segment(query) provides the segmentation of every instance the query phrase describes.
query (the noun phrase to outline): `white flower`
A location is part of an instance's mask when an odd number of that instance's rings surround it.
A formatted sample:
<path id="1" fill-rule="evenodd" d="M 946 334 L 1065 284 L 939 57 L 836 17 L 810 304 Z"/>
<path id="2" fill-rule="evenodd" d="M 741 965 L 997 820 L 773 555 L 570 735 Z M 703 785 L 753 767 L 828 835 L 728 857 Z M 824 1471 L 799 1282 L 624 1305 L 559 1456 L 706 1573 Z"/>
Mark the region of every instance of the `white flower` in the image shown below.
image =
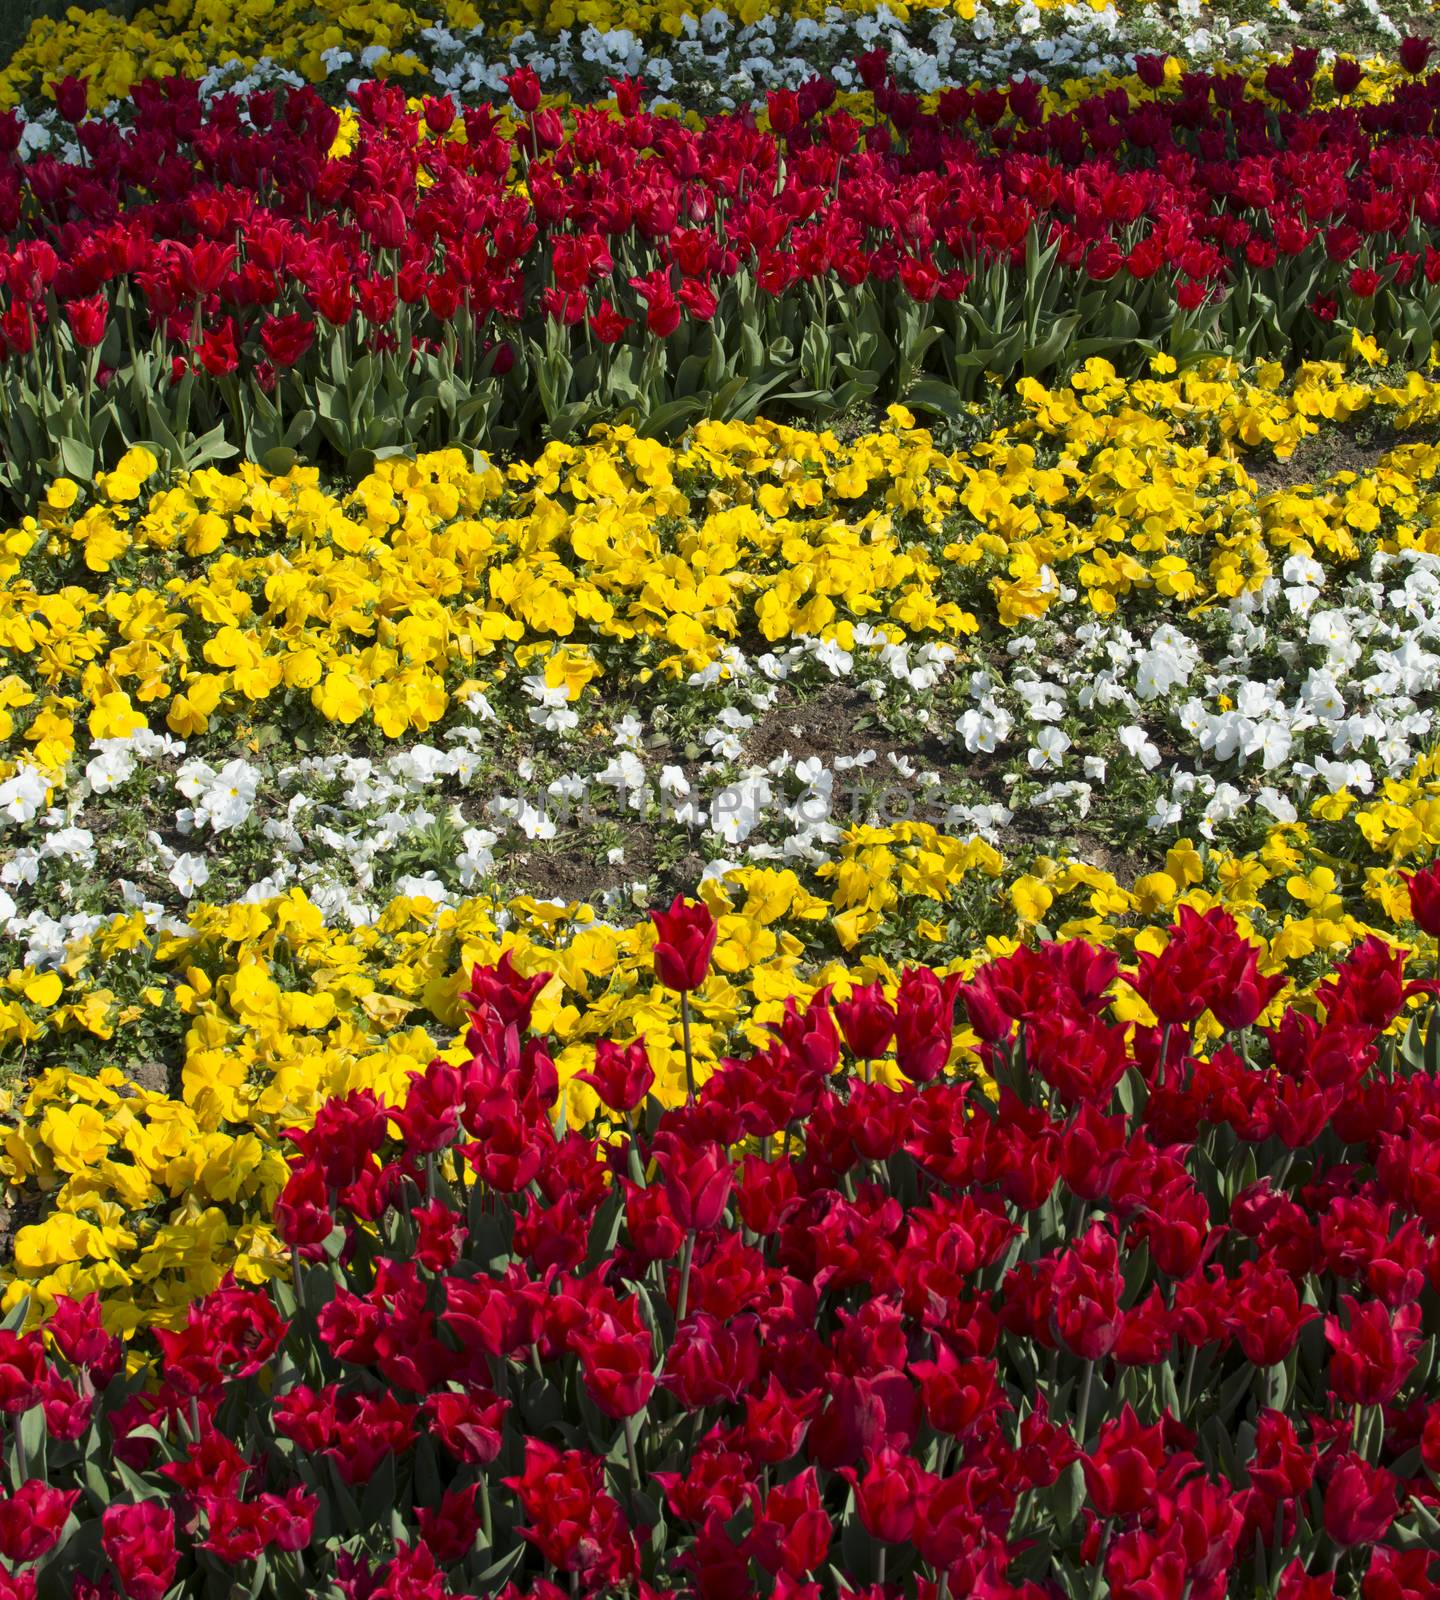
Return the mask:
<path id="1" fill-rule="evenodd" d="M 96 751 L 85 767 L 86 779 L 95 794 L 106 793 L 118 787 L 132 775 L 135 767 L 135 756 L 128 741 L 116 739 L 97 740 L 92 748 Z"/>
<path id="2" fill-rule="evenodd" d="M 217 772 L 206 763 L 198 760 L 185 763 L 177 776 L 176 787 L 186 797 L 196 802 L 189 821 L 192 826 L 209 825 L 216 833 L 240 826 L 250 815 L 258 789 L 260 774 L 248 763 L 238 758 L 229 762 Z"/>
<path id="3" fill-rule="evenodd" d="M 1008 738 L 1013 728 L 1013 720 L 1004 709 L 993 705 L 988 709 L 968 709 L 955 724 L 969 753 L 992 752 Z"/>
<path id="4" fill-rule="evenodd" d="M 177 856 L 167 878 L 183 897 L 188 900 L 209 881 L 210 868 L 202 856 L 187 853 Z"/>
<path id="5" fill-rule="evenodd" d="M 552 732 L 570 732 L 579 724 L 579 714 L 569 706 L 568 691 L 564 684 L 553 687 L 549 686 L 542 675 L 531 675 L 522 680 L 527 693 L 541 703 L 529 709 L 529 720 L 536 726 Z"/>
<path id="6" fill-rule="evenodd" d="M 1037 771 L 1060 767 L 1065 753 L 1071 748 L 1072 740 L 1064 731 L 1050 725 L 1041 729 L 1034 744 L 1026 754 L 1030 769 Z"/>
<path id="7" fill-rule="evenodd" d="M 1288 799 L 1272 786 L 1267 785 L 1261 788 L 1256 795 L 1256 803 L 1269 813 L 1276 821 L 1285 824 L 1294 823 L 1298 818 L 1297 808 Z"/>
<path id="8" fill-rule="evenodd" d="M 456 861 L 462 887 L 469 889 L 492 870 L 494 863 L 493 848 L 499 837 L 490 830 L 472 827 L 465 829 L 462 835 L 463 848 Z"/>
<path id="9" fill-rule="evenodd" d="M 76 860 L 86 865 L 93 864 L 95 857 L 94 837 L 90 830 L 77 827 L 63 827 L 55 830 L 41 847 L 41 854 L 49 858 Z"/>
<path id="10" fill-rule="evenodd" d="M 14 775 L 0 783 L 0 811 L 16 823 L 27 823 L 33 820 L 44 804 L 49 790 L 49 782 L 43 773 L 34 766 L 24 765 Z"/>
<path id="11" fill-rule="evenodd" d="M 1151 741 L 1143 727 L 1137 724 L 1121 729 L 1118 736 L 1122 747 L 1133 758 L 1139 761 L 1142 767 L 1148 771 L 1158 766 L 1162 758 L 1158 747 Z"/>
<path id="12" fill-rule="evenodd" d="M 816 660 L 826 667 L 835 678 L 850 674 L 853 666 L 853 656 L 842 648 L 833 640 L 817 642 L 811 650 Z"/>
<path id="13" fill-rule="evenodd" d="M 1142 700 L 1154 700 L 1185 684 L 1198 665 L 1199 655 L 1196 646 L 1176 629 L 1166 623 L 1155 631 L 1149 647 L 1140 653 L 1136 662 L 1136 691 Z"/>

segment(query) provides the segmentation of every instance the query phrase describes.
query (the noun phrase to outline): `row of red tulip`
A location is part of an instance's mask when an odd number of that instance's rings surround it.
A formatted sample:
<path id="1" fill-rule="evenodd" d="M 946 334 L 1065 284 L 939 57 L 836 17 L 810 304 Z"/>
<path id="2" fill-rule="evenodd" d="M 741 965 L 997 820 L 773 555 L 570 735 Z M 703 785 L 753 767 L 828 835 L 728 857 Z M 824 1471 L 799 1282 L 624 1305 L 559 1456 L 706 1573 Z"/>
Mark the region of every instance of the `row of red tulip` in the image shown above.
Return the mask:
<path id="1" fill-rule="evenodd" d="M 726 1061 L 675 1110 L 654 1103 L 643 1045 L 601 1045 L 589 1080 L 607 1108 L 598 1128 L 563 1128 L 555 1065 L 528 1021 L 545 975 L 475 969 L 465 1065 L 434 1061 L 393 1108 L 362 1091 L 332 1102 L 294 1141 L 293 1173 L 276 1216 L 293 1268 L 266 1288 L 226 1286 L 159 1341 L 154 1380 L 130 1379 L 93 1303 L 61 1305 L 44 1333 L 0 1332 L 0 1395 L 13 1488 L 0 1501 L 0 1594 L 157 1599 L 222 1580 L 278 1597 L 333 1592 L 352 1600 L 635 1593 L 1023 1597 L 1107 1591 L 1126 1600 L 1215 1600 L 1229 1592 L 1410 1600 L 1440 1586 L 1440 1404 L 1433 1399 L 1440 1317 L 1440 1034 L 1393 1030 L 1435 987 L 1408 977 L 1406 956 L 1372 939 L 1358 946 L 1307 1006 L 1259 1029 L 1277 988 L 1225 913 L 1183 913 L 1164 951 L 1121 979 L 1113 955 L 1078 941 L 1022 949 L 964 982 L 915 968 L 889 996 L 876 985 L 790 1007 L 764 1052 Z M 705 979 L 716 935 L 708 911 L 679 902 L 657 917 L 656 976 L 685 997 Z M 966 1011 L 998 1098 L 953 1060 L 955 1004 Z M 1109 1011 L 1119 981 L 1139 989 L 1157 1024 L 1120 1025 Z M 1440 870 L 1412 885 L 1417 921 L 1440 930 Z M 1193 1049 L 1190 1028 L 1208 1010 L 1226 1035 L 1207 1055 Z"/>

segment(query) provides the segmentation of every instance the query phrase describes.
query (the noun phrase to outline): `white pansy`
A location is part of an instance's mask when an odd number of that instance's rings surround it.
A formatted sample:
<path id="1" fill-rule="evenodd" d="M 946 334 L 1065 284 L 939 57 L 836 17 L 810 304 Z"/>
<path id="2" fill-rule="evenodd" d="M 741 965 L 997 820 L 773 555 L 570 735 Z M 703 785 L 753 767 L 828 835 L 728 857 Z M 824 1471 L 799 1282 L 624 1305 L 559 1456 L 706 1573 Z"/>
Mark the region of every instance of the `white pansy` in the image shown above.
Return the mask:
<path id="1" fill-rule="evenodd" d="M 186 900 L 190 899 L 209 881 L 210 867 L 202 855 L 185 853 L 177 856 L 167 875 L 169 881 Z"/>
<path id="2" fill-rule="evenodd" d="M 1053 726 L 1042 727 L 1027 754 L 1027 761 L 1032 770 L 1038 771 L 1061 767 L 1065 753 L 1071 748 L 1072 740 L 1063 730 Z"/>
<path id="3" fill-rule="evenodd" d="M 1120 729 L 1118 736 L 1122 748 L 1146 770 L 1153 770 L 1162 760 L 1159 749 L 1149 737 L 1144 727 L 1137 724 Z"/>
<path id="4" fill-rule="evenodd" d="M 128 741 L 116 739 L 97 740 L 92 748 L 97 751 L 86 764 L 85 775 L 92 791 L 97 794 L 108 793 L 121 785 L 133 774 L 136 764 L 135 754 Z"/>
<path id="5" fill-rule="evenodd" d="M 13 822 L 23 824 L 33 821 L 45 803 L 50 786 L 47 778 L 37 767 L 23 764 L 17 772 L 0 783 L 0 812 Z"/>

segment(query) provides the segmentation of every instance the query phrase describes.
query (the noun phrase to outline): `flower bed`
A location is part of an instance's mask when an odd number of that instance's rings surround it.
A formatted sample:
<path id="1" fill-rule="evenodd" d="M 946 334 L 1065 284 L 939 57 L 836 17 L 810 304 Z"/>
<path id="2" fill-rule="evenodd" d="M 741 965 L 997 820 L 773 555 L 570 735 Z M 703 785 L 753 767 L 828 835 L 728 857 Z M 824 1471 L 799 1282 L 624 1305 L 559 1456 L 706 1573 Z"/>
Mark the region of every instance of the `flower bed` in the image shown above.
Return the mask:
<path id="1" fill-rule="evenodd" d="M 308 88 L 204 102 L 184 77 L 140 85 L 128 128 L 86 118 L 83 87 L 72 82 L 62 109 L 78 123 L 73 159 L 18 159 L 22 125 L 11 117 L 0 210 L 7 231 L 0 443 L 11 490 L 32 493 L 48 470 L 86 477 L 142 444 L 172 469 L 243 454 L 271 464 L 326 456 L 352 465 L 437 443 L 500 447 L 579 435 L 607 418 L 665 437 L 699 416 L 750 418 L 763 406 L 825 417 L 893 399 L 944 417 L 998 379 L 1043 375 L 1090 355 L 1136 370 L 1158 352 L 1186 365 L 1219 350 L 1247 360 L 1348 352 L 1357 339 L 1397 360 L 1428 361 L 1440 312 L 1440 255 L 1428 244 L 1437 143 L 1430 133 L 1440 76 L 1422 77 L 1429 45 L 1411 40 L 1410 71 L 1369 81 L 1353 60 L 1321 76 L 1313 51 L 1253 72 L 1188 73 L 1171 89 L 1160 57 L 1125 86 L 1055 100 L 1025 78 L 1002 90 L 947 89 L 931 110 L 890 83 L 882 51 L 861 63 L 870 94 L 851 114 L 825 79 L 769 96 L 769 133 L 745 117 L 712 117 L 698 128 L 644 111 L 638 84 L 618 83 L 618 112 L 542 110 L 539 79 L 526 68 L 511 76 L 511 116 L 364 83 L 344 117 Z"/>
<path id="2" fill-rule="evenodd" d="M 171 0 L 35 24 L 0 79 L 0 792 L 0 1600 L 441 1600 L 448 1595 L 920 1600 L 1408 1600 L 1440 1592 L 1435 999 L 1440 990 L 1440 391 L 1437 103 L 1430 39 L 1370 9 L 957 3 L 906 9 L 529 3 L 498 16 L 468 6 Z"/>
<path id="3" fill-rule="evenodd" d="M 964 983 L 912 967 L 891 1003 L 876 986 L 788 1008 L 761 1052 L 725 1062 L 682 1106 L 659 1107 L 644 1049 L 599 1044 L 589 1078 L 602 1110 L 598 1134 L 567 1122 L 547 1038 L 529 1027 L 545 975 L 476 967 L 461 1060 L 431 1063 L 389 1111 L 366 1090 L 329 1102 L 295 1145 L 276 1216 L 291 1263 L 267 1290 L 223 1285 L 160 1342 L 154 1378 L 130 1376 L 92 1301 L 64 1306 L 44 1333 L 2 1335 L 12 1474 L 0 1536 L 16 1590 L 110 1573 L 134 1600 L 239 1580 L 271 1593 L 564 1595 L 687 1585 L 697 1593 L 812 1594 L 842 1572 L 850 1592 L 1040 1596 L 1105 1583 L 1112 1595 L 1408 1593 L 1431 1582 L 1437 1448 L 1433 1342 L 1420 1325 L 1434 1282 L 1433 1023 L 1389 1032 L 1435 985 L 1407 980 L 1404 958 L 1369 940 L 1272 1030 L 1252 1027 L 1276 993 L 1228 915 L 1189 916 L 1132 979 L 1155 1023 L 1118 1024 L 1114 957 L 1079 940 L 1018 951 Z M 718 932 L 708 912 L 676 904 L 656 918 L 655 975 L 684 1002 L 703 980 Z M 947 1080 L 957 997 L 979 1037 L 976 1080 Z M 1440 882 L 1432 870 L 1413 889 L 1418 919 L 1440 932 Z M 1224 1042 L 1197 1054 L 1190 1029 L 1208 1013 Z"/>

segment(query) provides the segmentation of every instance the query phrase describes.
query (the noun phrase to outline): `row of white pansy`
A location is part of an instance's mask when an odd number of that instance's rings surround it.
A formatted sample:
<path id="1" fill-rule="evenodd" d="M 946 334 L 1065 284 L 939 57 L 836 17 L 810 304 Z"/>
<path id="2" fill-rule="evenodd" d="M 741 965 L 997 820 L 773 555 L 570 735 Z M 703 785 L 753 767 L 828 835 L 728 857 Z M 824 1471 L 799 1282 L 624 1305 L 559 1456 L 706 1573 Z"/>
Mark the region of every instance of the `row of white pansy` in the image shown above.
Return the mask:
<path id="1" fill-rule="evenodd" d="M 481 27 L 463 32 L 435 27 L 420 34 L 424 71 L 403 80 L 413 93 L 454 94 L 460 101 L 506 97 L 505 78 L 521 65 L 533 68 L 548 91 L 585 99 L 610 95 L 610 77 L 642 76 L 652 102 L 712 110 L 756 104 L 772 89 L 796 88 L 823 69 L 842 87 L 859 87 L 855 57 L 876 48 L 889 52 L 891 70 L 902 87 L 924 93 L 971 82 L 1004 83 L 1017 73 L 1055 81 L 1130 71 L 1136 52 L 1168 50 L 1182 40 L 1186 62 L 1201 65 L 1287 52 L 1301 14 L 1321 6 L 1336 45 L 1360 52 L 1389 49 L 1401 32 L 1377 0 L 1313 0 L 1297 8 L 1278 0 L 1260 20 L 1233 21 L 1217 8 L 1191 0 L 1124 11 L 1083 1 L 1041 9 L 1030 0 L 1015 5 L 979 0 L 971 20 L 940 10 L 922 10 L 902 20 L 883 7 L 860 15 L 832 5 L 821 18 L 765 17 L 746 25 L 718 10 L 685 19 L 679 37 L 645 37 L 624 29 L 571 28 L 554 35 L 525 32 L 503 43 Z M 200 82 L 205 97 L 302 84 L 297 73 L 265 57 L 249 67 L 235 60 L 212 68 Z M 79 148 L 52 106 L 26 108 L 21 155 L 51 154 L 79 160 Z M 351 92 L 384 58 L 376 46 L 356 52 L 337 46 L 324 53 L 332 92 Z M 101 114 L 124 118 L 130 103 L 115 100 Z"/>
<path id="2" fill-rule="evenodd" d="M 1029 835 L 1063 840 L 1082 818 L 1221 839 L 1236 821 L 1294 820 L 1317 794 L 1372 792 L 1385 775 L 1402 773 L 1432 743 L 1440 665 L 1440 558 L 1409 551 L 1340 577 L 1297 555 L 1259 591 L 1183 624 L 1096 618 L 1080 596 L 1064 588 L 1051 612 L 1008 633 L 989 666 L 979 666 L 971 644 L 895 644 L 863 624 L 851 650 L 809 639 L 750 661 L 735 649 L 679 690 L 595 736 L 601 686 L 570 706 L 533 677 L 499 710 L 480 694 L 440 739 L 374 759 L 355 755 L 250 760 L 147 731 L 96 744 L 68 787 L 48 797 L 44 779 L 26 767 L 0 785 L 8 857 L 0 871 L 0 926 L 38 966 L 62 959 L 66 943 L 115 911 L 110 884 L 160 926 L 178 926 L 190 899 L 261 899 L 298 883 L 333 917 L 366 922 L 397 892 L 456 897 L 491 881 L 518 882 L 544 898 L 546 849 L 594 850 L 598 899 L 644 900 L 648 882 L 623 880 L 627 838 L 727 860 L 824 860 L 848 822 L 921 816 L 957 833 L 997 838 L 1023 813 Z M 862 690 L 905 737 L 855 733 L 850 750 L 750 759 L 755 734 L 803 723 L 803 699 L 834 683 Z M 168 794 L 143 844 L 125 829 L 138 803 Z M 701 710 L 677 745 L 676 706 Z M 943 775 L 916 754 L 922 740 L 942 757 Z M 516 758 L 514 734 L 524 733 L 530 754 Z"/>

